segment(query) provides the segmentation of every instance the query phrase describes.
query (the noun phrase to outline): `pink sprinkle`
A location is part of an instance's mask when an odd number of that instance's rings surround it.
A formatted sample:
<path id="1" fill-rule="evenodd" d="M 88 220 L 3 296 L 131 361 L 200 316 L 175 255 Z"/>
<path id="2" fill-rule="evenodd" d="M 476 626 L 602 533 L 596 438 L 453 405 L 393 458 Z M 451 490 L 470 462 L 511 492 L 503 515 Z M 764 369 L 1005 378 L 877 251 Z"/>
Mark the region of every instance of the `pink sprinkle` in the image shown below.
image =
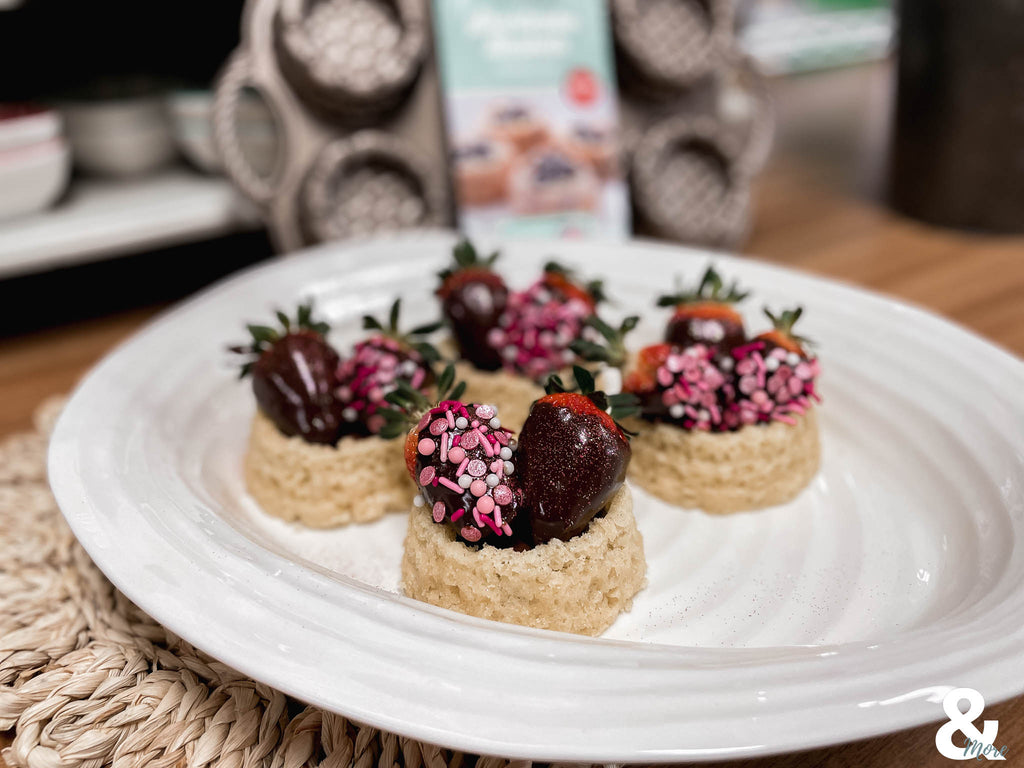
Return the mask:
<path id="1" fill-rule="evenodd" d="M 656 377 L 659 384 L 664 387 L 668 387 L 673 384 L 675 377 L 672 372 L 665 367 L 659 367 L 657 370 Z"/>
<path id="2" fill-rule="evenodd" d="M 458 521 L 465 513 L 465 509 L 461 508 L 454 513 L 453 513 L 451 518 L 452 522 Z"/>
<path id="3" fill-rule="evenodd" d="M 490 514 L 495 508 L 494 500 L 490 496 L 484 495 L 479 498 L 477 502 L 477 509 L 483 514 Z"/>
<path id="4" fill-rule="evenodd" d="M 795 425 L 796 421 L 792 418 L 781 414 L 776 414 L 775 417 L 777 420 L 791 425 Z"/>
<path id="5" fill-rule="evenodd" d="M 455 421 L 454 416 L 451 410 L 446 410 L 445 415 L 450 429 L 455 429 Z"/>
<path id="6" fill-rule="evenodd" d="M 508 434 L 503 430 L 498 430 L 497 432 L 493 433 L 495 440 L 503 446 L 507 446 L 509 441 Z"/>
<path id="7" fill-rule="evenodd" d="M 476 477 L 481 477 L 487 472 L 487 467 L 483 460 L 475 459 L 468 462 L 466 469 L 471 476 Z"/>
<path id="8" fill-rule="evenodd" d="M 501 536 L 503 531 L 488 517 L 482 517 L 482 521 L 492 529 L 496 535 Z"/>
<path id="9" fill-rule="evenodd" d="M 501 526 L 503 525 L 501 511 L 502 513 L 501 506 L 495 506 L 493 510 L 494 518 L 497 525 Z"/>
<path id="10" fill-rule="evenodd" d="M 477 479 L 472 482 L 469 489 L 472 494 L 477 497 L 481 497 L 486 493 L 487 489 L 486 483 L 482 480 Z"/>
<path id="11" fill-rule="evenodd" d="M 478 527 L 482 527 L 483 524 L 480 512 L 476 506 L 473 507 L 472 514 L 475 522 Z"/>
<path id="12" fill-rule="evenodd" d="M 419 477 L 419 483 L 424 486 L 430 484 L 434 478 L 436 473 L 434 467 L 430 466 L 426 466 L 421 470 Z"/>
<path id="13" fill-rule="evenodd" d="M 448 448 L 448 444 L 449 440 L 447 435 L 442 435 L 440 439 L 440 458 L 441 462 L 445 462 L 447 460 Z"/>
<path id="14" fill-rule="evenodd" d="M 473 542 L 479 541 L 482 535 L 481 531 L 471 526 L 465 526 L 461 531 L 462 537 L 468 541 Z"/>
<path id="15" fill-rule="evenodd" d="M 429 438 L 422 438 L 418 444 L 418 451 L 421 455 L 428 456 L 432 454 L 435 449 L 435 442 Z"/>
<path id="16" fill-rule="evenodd" d="M 456 473 L 456 477 L 461 477 L 465 472 L 470 462 L 469 458 L 467 457 L 462 460 L 459 466 Z"/>
<path id="17" fill-rule="evenodd" d="M 481 433 L 477 432 L 478 435 L 480 435 L 480 444 L 483 448 L 485 453 L 488 457 L 492 457 L 494 454 L 494 450 L 489 440 L 486 439 Z"/>
<path id="18" fill-rule="evenodd" d="M 488 421 L 496 415 L 496 411 L 492 405 L 486 404 L 476 406 L 475 415 L 482 420 Z"/>
<path id="19" fill-rule="evenodd" d="M 462 435 L 463 434 L 456 434 L 453 439 L 452 444 L 453 446 L 457 446 L 461 443 Z"/>
<path id="20" fill-rule="evenodd" d="M 446 507 L 444 501 L 438 501 L 433 505 L 432 512 L 433 519 L 435 523 L 440 523 L 443 521 L 446 514 Z"/>
<path id="21" fill-rule="evenodd" d="M 731 353 L 734 359 L 739 359 L 743 357 L 748 353 L 755 350 L 760 350 L 764 348 L 764 342 L 757 341 L 751 343 L 734 347 Z"/>
<path id="22" fill-rule="evenodd" d="M 513 498 L 512 493 L 508 486 L 504 485 L 497 485 L 493 492 L 493 497 L 496 503 L 503 506 L 511 503 Z"/>
<path id="23" fill-rule="evenodd" d="M 499 458 L 494 461 L 490 464 L 489 468 L 492 473 L 498 473 L 503 467 L 503 461 Z"/>
<path id="24" fill-rule="evenodd" d="M 443 477 L 438 477 L 438 482 L 453 491 L 460 494 L 464 491 L 458 484 L 447 478 Z"/>
<path id="25" fill-rule="evenodd" d="M 421 419 L 417 427 L 417 432 L 422 431 L 427 425 L 429 423 L 431 414 L 427 412 Z"/>
<path id="26" fill-rule="evenodd" d="M 415 389 L 419 390 L 423 383 L 425 376 L 425 371 L 421 368 L 417 368 L 412 378 L 411 382 L 411 386 Z"/>
<path id="27" fill-rule="evenodd" d="M 472 450 L 478 446 L 480 439 L 479 433 L 474 430 L 472 431 L 468 431 L 462 434 L 462 439 L 460 443 L 461 446 L 468 450 Z"/>
<path id="28" fill-rule="evenodd" d="M 502 526 L 502 530 L 506 535 L 511 536 L 512 534 L 512 530 L 509 524 L 505 522 Z"/>
<path id="29" fill-rule="evenodd" d="M 471 428 L 475 429 L 479 427 L 481 423 L 477 420 L 473 420 L 470 424 Z"/>
<path id="30" fill-rule="evenodd" d="M 448 429 L 447 421 L 439 418 L 433 421 L 430 425 L 430 433 L 436 436 L 444 432 Z"/>
<path id="31" fill-rule="evenodd" d="M 453 463 L 459 464 L 466 458 L 465 450 L 458 446 L 453 446 L 448 452 L 448 460 Z"/>

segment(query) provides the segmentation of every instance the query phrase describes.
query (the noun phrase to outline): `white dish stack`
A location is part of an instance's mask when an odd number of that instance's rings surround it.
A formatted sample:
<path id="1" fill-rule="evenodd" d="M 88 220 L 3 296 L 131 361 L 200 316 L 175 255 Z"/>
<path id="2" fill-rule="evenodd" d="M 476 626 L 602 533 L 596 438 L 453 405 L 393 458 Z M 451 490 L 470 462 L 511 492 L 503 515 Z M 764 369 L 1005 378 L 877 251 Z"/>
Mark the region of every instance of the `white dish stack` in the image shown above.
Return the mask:
<path id="1" fill-rule="evenodd" d="M 55 111 L 35 106 L 19 104 L 0 104 L 0 221 L 27 215 L 47 208 L 57 201 L 66 188 L 70 177 L 70 152 L 63 134 L 61 117 Z"/>

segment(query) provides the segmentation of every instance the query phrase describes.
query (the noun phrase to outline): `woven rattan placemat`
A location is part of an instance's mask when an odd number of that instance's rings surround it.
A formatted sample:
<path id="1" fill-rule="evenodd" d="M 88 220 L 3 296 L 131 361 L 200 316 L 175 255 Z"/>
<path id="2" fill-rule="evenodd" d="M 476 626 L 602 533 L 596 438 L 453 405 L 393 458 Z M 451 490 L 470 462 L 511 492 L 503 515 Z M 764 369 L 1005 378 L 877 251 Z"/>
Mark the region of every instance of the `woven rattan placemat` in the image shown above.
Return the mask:
<path id="1" fill-rule="evenodd" d="M 0 441 L 0 731 L 14 730 L 14 742 L 2 755 L 9 765 L 51 768 L 230 766 L 365 768 L 502 768 L 529 764 L 454 752 L 353 723 L 342 717 L 304 705 L 213 660 L 158 624 L 124 597 L 104 578 L 72 535 L 52 497 L 45 476 L 47 437 L 62 402 L 50 401 L 36 415 L 36 430 Z"/>

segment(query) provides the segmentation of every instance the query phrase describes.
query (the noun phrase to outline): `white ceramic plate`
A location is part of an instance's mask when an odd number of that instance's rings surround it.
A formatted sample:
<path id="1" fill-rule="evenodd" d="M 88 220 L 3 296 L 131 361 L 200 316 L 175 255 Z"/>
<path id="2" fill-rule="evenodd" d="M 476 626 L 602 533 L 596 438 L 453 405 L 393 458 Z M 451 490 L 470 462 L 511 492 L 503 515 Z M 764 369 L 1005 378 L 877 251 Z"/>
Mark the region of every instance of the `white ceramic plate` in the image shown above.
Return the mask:
<path id="1" fill-rule="evenodd" d="M 224 348 L 244 335 L 242 324 L 311 295 L 335 326 L 336 343 L 356 340 L 360 314 L 384 311 L 396 293 L 405 297 L 410 324 L 435 317 L 434 272 L 447 261 L 452 237 L 436 232 L 397 238 L 323 247 L 232 278 L 169 313 L 106 358 L 81 385 L 59 422 L 50 452 L 50 477 L 57 499 L 80 541 L 114 583 L 155 618 L 222 661 L 307 701 L 388 730 L 469 751 L 514 757 L 599 762 L 705 760 L 770 753 L 855 739 L 941 719 L 941 696 L 952 687 L 976 687 L 990 703 L 1024 691 L 1024 529 L 1024 364 L 966 331 L 917 309 L 841 285 L 738 258 L 714 256 L 721 270 L 755 291 L 747 321 L 758 326 L 759 305 L 806 305 L 802 331 L 818 342 L 822 361 L 824 470 L 793 504 L 756 513 L 717 517 L 669 508 L 636 490 L 636 515 L 645 539 L 650 581 L 632 609 L 598 640 L 475 620 L 406 599 L 395 592 L 405 520 L 399 513 L 373 525 L 330 532 L 305 531 L 266 517 L 245 493 L 240 468 L 254 403 L 248 386 L 237 382 Z M 525 285 L 552 253 L 590 275 L 604 275 L 621 311 L 646 315 L 634 345 L 656 339 L 666 317 L 651 302 L 680 272 L 692 280 L 710 259 L 708 253 L 650 244 L 523 243 L 507 246 L 501 265 L 513 284 Z"/>

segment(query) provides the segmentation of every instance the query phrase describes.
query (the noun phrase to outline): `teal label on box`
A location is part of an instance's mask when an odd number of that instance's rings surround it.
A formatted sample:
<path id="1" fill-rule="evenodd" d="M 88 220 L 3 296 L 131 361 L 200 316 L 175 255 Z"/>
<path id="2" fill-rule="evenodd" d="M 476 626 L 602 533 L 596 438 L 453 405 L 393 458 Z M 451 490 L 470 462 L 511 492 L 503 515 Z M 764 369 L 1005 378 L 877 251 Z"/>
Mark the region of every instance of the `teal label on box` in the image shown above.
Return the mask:
<path id="1" fill-rule="evenodd" d="M 617 106 L 610 30 L 606 3 L 594 0 L 435 0 L 433 7 L 448 134 L 461 228 L 471 236 L 582 236 L 625 237 L 629 231 L 628 197 L 620 166 Z"/>

